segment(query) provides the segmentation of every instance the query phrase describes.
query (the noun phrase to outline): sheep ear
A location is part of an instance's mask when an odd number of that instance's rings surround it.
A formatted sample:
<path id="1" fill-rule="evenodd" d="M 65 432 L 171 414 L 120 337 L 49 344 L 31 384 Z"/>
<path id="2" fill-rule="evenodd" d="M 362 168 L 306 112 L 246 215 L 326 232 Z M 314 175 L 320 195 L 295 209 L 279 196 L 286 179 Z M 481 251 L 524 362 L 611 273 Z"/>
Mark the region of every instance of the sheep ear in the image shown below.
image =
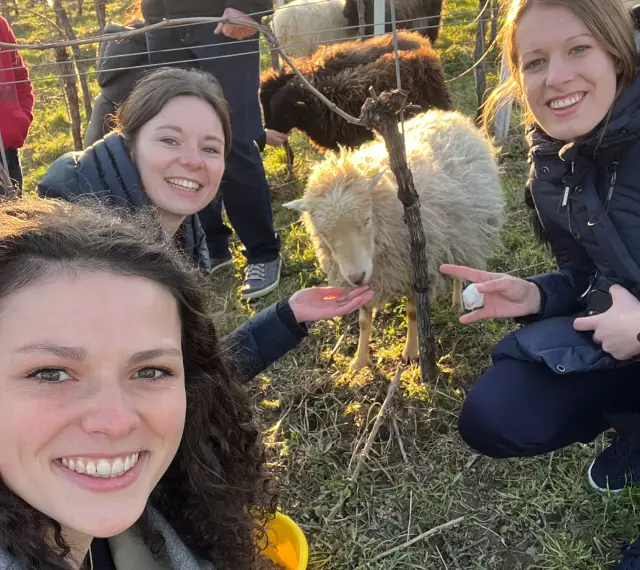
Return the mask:
<path id="1" fill-rule="evenodd" d="M 296 199 L 298 200 L 294 200 L 287 203 L 282 204 L 283 207 L 301 212 L 306 212 L 307 208 L 304 199 Z"/>

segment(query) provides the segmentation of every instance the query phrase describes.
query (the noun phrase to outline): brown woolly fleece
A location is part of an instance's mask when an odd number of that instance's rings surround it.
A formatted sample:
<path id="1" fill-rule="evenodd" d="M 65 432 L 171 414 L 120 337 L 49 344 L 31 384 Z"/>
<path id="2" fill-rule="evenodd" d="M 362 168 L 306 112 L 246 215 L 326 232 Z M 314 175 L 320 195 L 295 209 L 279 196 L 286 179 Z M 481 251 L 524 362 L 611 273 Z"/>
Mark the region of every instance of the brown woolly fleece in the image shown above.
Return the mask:
<path id="1" fill-rule="evenodd" d="M 392 36 L 382 36 L 363 41 L 357 40 L 319 49 L 311 58 L 296 60 L 296 65 L 315 88 L 350 115 L 358 117 L 372 85 L 377 93 L 397 87 Z M 266 128 L 287 133 L 294 127 L 306 133 L 317 148 L 337 150 L 339 145 L 353 148 L 373 139 L 373 133 L 366 128 L 348 123 L 307 90 L 290 70 L 277 72 L 272 70 L 262 76 L 260 96 L 264 114 Z M 402 88 L 409 93 L 408 102 L 420 106 L 422 112 L 431 108 L 453 110 L 451 94 L 445 82 L 444 71 L 437 52 L 432 48 L 428 39 L 415 32 L 400 32 L 398 36 L 400 69 Z"/>

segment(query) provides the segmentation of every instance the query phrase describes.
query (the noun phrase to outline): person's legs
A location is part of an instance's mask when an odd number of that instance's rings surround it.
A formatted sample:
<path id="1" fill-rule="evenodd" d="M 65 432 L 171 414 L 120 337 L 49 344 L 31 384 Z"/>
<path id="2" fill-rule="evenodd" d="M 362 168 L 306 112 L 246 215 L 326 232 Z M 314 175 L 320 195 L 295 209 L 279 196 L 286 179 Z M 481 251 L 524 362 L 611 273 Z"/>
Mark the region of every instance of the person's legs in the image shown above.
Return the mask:
<path id="1" fill-rule="evenodd" d="M 23 179 L 19 155 L 19 151 L 16 149 L 6 149 L 5 152 L 8 170 L 8 174 L 14 189 L 17 193 L 18 197 L 22 192 Z M 6 191 L 0 182 L 0 195 L 6 195 Z"/>
<path id="2" fill-rule="evenodd" d="M 223 222 L 222 215 L 222 199 L 216 199 L 208 205 L 202 210 L 198 212 L 198 216 L 205 231 L 210 258 L 213 272 L 231 264 L 232 258 L 229 249 L 228 241 L 232 233 L 231 229 Z"/>
<path id="3" fill-rule="evenodd" d="M 611 425 L 606 414 L 616 411 L 629 411 L 640 410 L 640 403 L 635 396 L 638 370 L 561 375 L 556 374 L 543 364 L 504 358 L 495 362 L 471 389 L 462 407 L 459 422 L 459 430 L 464 440 L 473 448 L 485 455 L 498 458 L 532 456 L 547 453 L 577 442 L 589 442 Z"/>
<path id="4" fill-rule="evenodd" d="M 111 120 L 116 112 L 116 104 L 101 93 L 95 98 L 90 121 L 86 130 L 84 141 L 84 149 L 101 139 L 112 130 L 111 125 Z"/>

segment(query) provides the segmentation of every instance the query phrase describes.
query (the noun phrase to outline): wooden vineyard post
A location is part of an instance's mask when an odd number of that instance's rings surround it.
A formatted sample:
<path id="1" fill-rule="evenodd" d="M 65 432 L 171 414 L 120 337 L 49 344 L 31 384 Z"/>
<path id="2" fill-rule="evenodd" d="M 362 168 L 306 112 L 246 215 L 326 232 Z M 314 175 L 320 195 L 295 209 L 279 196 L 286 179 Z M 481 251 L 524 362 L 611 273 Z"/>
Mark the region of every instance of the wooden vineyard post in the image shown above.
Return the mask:
<path id="1" fill-rule="evenodd" d="M 415 189 L 412 174 L 408 166 L 403 140 L 398 128 L 397 114 L 406 107 L 407 92 L 399 90 L 384 91 L 378 98 L 373 94 L 365 103 L 359 120 L 366 127 L 378 131 L 383 138 L 389 155 L 390 166 L 398 185 L 398 197 L 404 208 L 404 221 L 408 227 L 410 239 L 410 249 L 417 313 L 417 322 L 419 341 L 421 378 L 423 382 L 437 377 L 435 341 L 430 318 L 428 259 L 426 253 L 426 238 L 421 218 L 419 197 Z"/>
<path id="2" fill-rule="evenodd" d="M 513 103 L 511 98 L 498 109 L 495 117 L 494 130 L 494 137 L 497 142 L 503 142 L 507 137 L 509 132 Z M 500 81 L 501 84 L 508 80 L 510 74 L 508 65 L 505 58 L 503 58 L 501 66 Z"/>
<path id="3" fill-rule="evenodd" d="M 86 75 L 87 69 L 84 63 L 82 65 L 79 63 L 82 58 L 80 50 L 78 46 L 72 46 L 72 51 L 74 62 L 78 72 L 83 98 L 86 117 L 88 122 L 91 116 L 92 110 L 92 100 L 90 90 L 89 91 Z M 53 7 L 56 17 L 57 26 L 63 29 L 68 40 L 75 40 L 76 36 L 65 9 L 61 0 L 53 0 Z"/>
<path id="4" fill-rule="evenodd" d="M 1 15 L 9 22 L 13 21 L 12 20 L 9 10 L 9 6 L 8 5 L 7 0 L 0 0 L 0 15 Z"/>
<path id="5" fill-rule="evenodd" d="M 95 5 L 96 15 L 98 22 L 100 34 L 104 34 L 106 23 L 106 0 L 95 0 Z"/>
<path id="6" fill-rule="evenodd" d="M 63 47 L 55 47 L 54 52 L 56 61 L 58 64 L 59 74 L 63 84 L 65 96 L 68 104 L 74 146 L 74 150 L 82 150 L 83 146 L 81 131 L 81 120 L 79 106 L 79 102 L 75 70 L 68 53 L 67 49 Z"/>
<path id="7" fill-rule="evenodd" d="M 499 22 L 500 12 L 500 5 L 499 0 L 492 0 L 491 16 L 490 37 L 490 44 L 494 44 L 497 38 Z"/>
<path id="8" fill-rule="evenodd" d="M 477 99 L 477 103 L 476 124 L 480 124 L 482 109 L 484 102 L 486 90 L 486 69 L 483 58 L 485 50 L 486 24 L 485 20 L 488 4 L 487 0 L 479 0 L 480 5 L 478 19 L 478 25 L 476 35 L 476 41 L 474 55 L 474 60 L 475 64 L 474 71 Z"/>

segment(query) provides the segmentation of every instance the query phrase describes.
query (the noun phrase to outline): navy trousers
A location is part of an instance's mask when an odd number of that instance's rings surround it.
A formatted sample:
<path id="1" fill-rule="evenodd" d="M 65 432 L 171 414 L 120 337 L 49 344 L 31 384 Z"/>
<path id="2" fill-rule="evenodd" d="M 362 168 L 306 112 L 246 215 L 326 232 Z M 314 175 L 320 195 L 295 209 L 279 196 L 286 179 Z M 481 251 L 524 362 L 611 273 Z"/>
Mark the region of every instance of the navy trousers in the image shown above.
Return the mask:
<path id="1" fill-rule="evenodd" d="M 616 371 L 558 375 L 541 363 L 504 358 L 496 361 L 471 389 L 463 405 L 459 420 L 459 429 L 462 437 L 472 448 L 485 455 L 498 458 L 532 456 L 547 453 L 577 442 L 587 443 L 612 426 L 619 431 L 640 430 L 640 365 L 633 364 Z"/>
<path id="2" fill-rule="evenodd" d="M 274 231 L 270 192 L 259 151 L 254 141 L 263 129 L 258 95 L 259 85 L 259 41 L 257 36 L 243 41 L 232 40 L 222 35 L 214 35 L 215 23 L 154 31 L 146 34 L 151 64 L 164 64 L 198 68 L 211 73 L 218 79 L 231 109 L 232 137 L 232 149 L 226 160 L 226 166 L 217 200 L 198 213 L 206 234 L 211 258 L 229 256 L 228 241 L 231 231 L 222 221 L 220 200 L 224 200 L 224 206 L 230 221 L 245 249 L 244 253 L 249 263 L 273 261 L 279 255 L 280 242 Z"/>
<path id="3" fill-rule="evenodd" d="M 9 172 L 8 173 L 15 190 L 16 190 L 20 196 L 23 182 L 23 178 L 19 156 L 19 151 L 15 149 L 6 149 L 5 152 Z M 5 195 L 6 191 L 0 182 L 0 196 Z"/>

